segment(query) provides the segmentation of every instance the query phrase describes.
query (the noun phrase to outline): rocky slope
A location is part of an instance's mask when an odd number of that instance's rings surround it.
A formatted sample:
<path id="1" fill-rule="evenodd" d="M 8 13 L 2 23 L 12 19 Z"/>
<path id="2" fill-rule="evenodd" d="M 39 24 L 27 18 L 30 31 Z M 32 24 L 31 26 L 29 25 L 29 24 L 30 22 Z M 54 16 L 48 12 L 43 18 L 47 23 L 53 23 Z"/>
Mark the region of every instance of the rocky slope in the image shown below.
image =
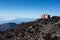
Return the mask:
<path id="1" fill-rule="evenodd" d="M 6 31 L 0 32 L 0 40 L 60 40 L 60 17 L 58 16 L 54 16 L 49 19 L 38 19 L 34 21 L 30 22 L 22 23 L 17 25 L 16 27 Z"/>

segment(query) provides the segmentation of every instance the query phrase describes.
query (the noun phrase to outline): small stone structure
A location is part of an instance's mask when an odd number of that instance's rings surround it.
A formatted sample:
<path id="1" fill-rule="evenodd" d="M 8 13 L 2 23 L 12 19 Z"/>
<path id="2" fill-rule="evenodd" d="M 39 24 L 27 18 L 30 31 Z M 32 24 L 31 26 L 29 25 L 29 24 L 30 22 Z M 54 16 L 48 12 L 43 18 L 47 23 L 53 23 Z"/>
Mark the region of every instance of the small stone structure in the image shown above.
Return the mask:
<path id="1" fill-rule="evenodd" d="M 45 14 L 40 17 L 44 19 L 49 19 L 51 17 L 49 16 L 51 15 Z"/>

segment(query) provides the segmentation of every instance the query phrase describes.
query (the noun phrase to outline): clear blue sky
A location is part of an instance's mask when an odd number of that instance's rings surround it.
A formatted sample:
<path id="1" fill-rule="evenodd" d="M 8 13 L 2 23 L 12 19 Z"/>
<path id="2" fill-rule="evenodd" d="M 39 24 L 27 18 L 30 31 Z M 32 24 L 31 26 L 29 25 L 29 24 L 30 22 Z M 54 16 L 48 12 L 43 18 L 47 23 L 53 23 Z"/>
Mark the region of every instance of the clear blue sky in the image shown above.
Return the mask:
<path id="1" fill-rule="evenodd" d="M 33 18 L 38 18 L 43 14 L 57 15 L 60 16 L 60 0 L 0 0 L 0 18 L 22 18 L 20 17 L 26 18 L 24 17 Z"/>

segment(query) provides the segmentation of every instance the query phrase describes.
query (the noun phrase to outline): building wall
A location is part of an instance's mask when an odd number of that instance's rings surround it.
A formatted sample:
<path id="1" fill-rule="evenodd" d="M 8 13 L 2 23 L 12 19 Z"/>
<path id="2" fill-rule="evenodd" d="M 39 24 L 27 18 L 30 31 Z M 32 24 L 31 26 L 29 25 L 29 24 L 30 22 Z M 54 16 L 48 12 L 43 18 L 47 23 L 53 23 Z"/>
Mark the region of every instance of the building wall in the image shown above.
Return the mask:
<path id="1" fill-rule="evenodd" d="M 50 18 L 50 15 L 46 14 L 45 14 L 41 16 L 41 18 L 45 18 L 46 19 Z"/>

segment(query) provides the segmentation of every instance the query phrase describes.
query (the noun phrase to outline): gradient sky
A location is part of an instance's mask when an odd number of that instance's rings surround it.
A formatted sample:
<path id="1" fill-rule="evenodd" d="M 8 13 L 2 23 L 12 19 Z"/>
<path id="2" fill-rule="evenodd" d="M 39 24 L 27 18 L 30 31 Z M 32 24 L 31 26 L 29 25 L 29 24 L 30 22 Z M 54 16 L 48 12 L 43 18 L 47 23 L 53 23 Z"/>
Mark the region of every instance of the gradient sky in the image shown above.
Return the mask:
<path id="1" fill-rule="evenodd" d="M 21 17 L 26 18 L 26 17 L 29 18 L 38 18 L 43 14 L 57 15 L 60 16 L 60 0 L 0 0 L 0 19 L 9 18 L 23 18 Z"/>

